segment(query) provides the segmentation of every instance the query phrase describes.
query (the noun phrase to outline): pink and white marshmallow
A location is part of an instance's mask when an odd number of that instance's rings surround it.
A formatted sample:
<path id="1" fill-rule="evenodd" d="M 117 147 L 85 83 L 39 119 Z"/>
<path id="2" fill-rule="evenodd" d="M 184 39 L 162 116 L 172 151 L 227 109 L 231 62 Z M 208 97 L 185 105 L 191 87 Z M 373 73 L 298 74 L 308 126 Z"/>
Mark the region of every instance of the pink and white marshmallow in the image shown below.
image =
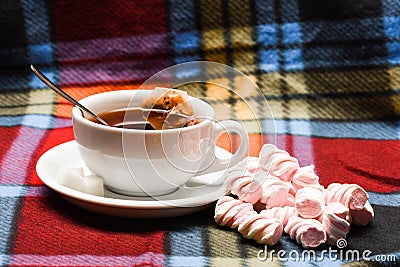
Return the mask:
<path id="1" fill-rule="evenodd" d="M 226 170 L 226 174 L 228 174 L 234 172 L 238 172 L 238 176 L 242 176 L 240 175 L 242 174 L 247 171 L 247 172 L 252 173 L 257 169 L 259 165 L 259 161 L 258 157 L 252 157 L 248 156 L 244 158 L 240 161 L 240 162 Z"/>
<path id="2" fill-rule="evenodd" d="M 258 244 L 265 244 L 271 246 L 275 245 L 280 239 L 282 235 L 283 231 L 283 226 L 281 222 L 277 219 L 273 218 L 269 218 L 264 215 L 258 214 L 257 213 L 246 217 L 247 218 L 243 219 L 239 225 L 238 230 L 242 235 L 242 236 L 246 238 L 255 240 Z"/>
<path id="3" fill-rule="evenodd" d="M 259 181 L 261 183 L 262 193 L 260 200 L 260 202 L 265 203 L 265 208 L 268 209 L 274 207 L 281 207 L 285 205 L 287 201 L 289 193 L 290 188 L 289 183 L 285 182 L 274 176 L 268 175 L 263 181 Z M 258 181 L 257 178 L 254 179 Z"/>
<path id="4" fill-rule="evenodd" d="M 292 181 L 293 187 L 294 185 L 295 190 L 298 190 L 305 187 L 312 187 L 322 191 L 324 189 L 323 186 L 321 186 L 319 182 L 319 178 L 316 174 L 314 170 L 314 165 L 309 165 L 311 166 L 307 166 L 299 168 L 294 175 Z"/>
<path id="5" fill-rule="evenodd" d="M 295 197 L 295 207 L 299 215 L 304 218 L 311 219 L 315 219 L 319 217 L 323 212 L 325 208 L 325 205 L 323 192 L 318 189 L 311 187 L 305 187 L 298 190 Z"/>
<path id="6" fill-rule="evenodd" d="M 325 228 L 327 235 L 327 243 L 331 245 L 336 245 L 339 239 L 345 239 L 350 229 L 351 221 L 350 213 L 349 209 L 340 203 L 336 202 L 337 203 L 331 203 L 327 206 L 323 215 L 322 222 Z"/>
<path id="7" fill-rule="evenodd" d="M 350 210 L 350 214 L 352 219 L 352 223 L 356 224 L 357 225 L 363 225 L 361 226 L 368 224 L 374 217 L 374 211 L 372 207 L 368 201 L 367 201 L 362 210 Z"/>
<path id="8" fill-rule="evenodd" d="M 298 160 L 290 155 L 289 153 L 284 150 L 280 149 L 275 146 L 271 144 L 265 144 L 262 148 L 259 155 L 260 161 L 260 167 L 266 170 L 267 172 L 270 171 L 272 175 L 276 176 L 280 179 L 285 182 L 290 182 L 295 172 L 298 170 L 299 166 Z"/>
<path id="9" fill-rule="evenodd" d="M 262 189 L 259 183 L 254 180 L 253 174 L 246 170 L 245 171 L 241 170 L 231 170 L 226 174 L 225 181 L 226 188 L 233 194 L 237 196 L 241 200 L 253 204 L 260 200 L 262 193 Z"/>
<path id="10" fill-rule="evenodd" d="M 258 169 L 259 165 L 259 158 L 257 157 L 253 157 L 249 156 L 245 158 L 242 161 L 236 165 L 236 168 L 245 169 L 251 173 L 253 173 Z"/>
<path id="11" fill-rule="evenodd" d="M 237 228 L 242 221 L 248 216 L 254 214 L 258 214 L 253 210 L 253 206 L 250 203 L 246 203 L 228 196 L 224 196 L 218 200 L 216 204 L 215 211 L 214 219 L 216 223 L 222 226 L 226 226 L 232 229 Z"/>
<path id="12" fill-rule="evenodd" d="M 295 207 L 295 195 L 291 194 L 289 190 L 289 192 L 288 197 L 284 205 L 285 206 Z"/>
<path id="13" fill-rule="evenodd" d="M 287 224 L 283 230 L 290 235 L 291 239 L 295 239 L 297 243 L 301 244 L 305 248 L 312 248 L 317 247 L 322 244 L 326 242 L 326 237 L 327 239 L 326 233 L 324 227 L 318 220 L 312 219 L 306 219 L 294 216 L 289 219 Z"/>
<path id="14" fill-rule="evenodd" d="M 229 196 L 225 196 L 219 199 L 216 205 L 214 220 L 220 225 L 236 229 L 246 238 L 253 239 L 260 244 L 273 245 L 277 243 L 281 237 L 283 230 L 305 248 L 314 248 L 325 242 L 331 245 L 336 245 L 337 241 L 347 236 L 351 223 L 365 225 L 374 218 L 374 211 L 368 200 L 368 194 L 364 189 L 356 184 L 345 184 L 333 183 L 326 189 L 321 185 L 312 165 L 299 168 L 298 160 L 285 151 L 277 148 L 273 145 L 267 144 L 262 147 L 259 157 L 248 157 L 226 172 L 225 184 L 231 193 L 236 195 L 238 199 Z"/>
<path id="15" fill-rule="evenodd" d="M 270 209 L 266 209 L 261 211 L 260 214 L 267 216 L 269 218 L 274 218 L 279 219 L 284 227 L 287 225 L 289 218 L 296 216 L 296 209 L 293 207 L 287 206 L 283 206 L 285 207 L 274 207 Z"/>
<path id="16" fill-rule="evenodd" d="M 325 191 L 325 201 L 326 205 L 331 204 L 329 203 L 339 202 L 351 210 L 359 210 L 363 209 L 368 199 L 368 194 L 363 188 L 356 184 L 347 184 L 331 183 Z"/>

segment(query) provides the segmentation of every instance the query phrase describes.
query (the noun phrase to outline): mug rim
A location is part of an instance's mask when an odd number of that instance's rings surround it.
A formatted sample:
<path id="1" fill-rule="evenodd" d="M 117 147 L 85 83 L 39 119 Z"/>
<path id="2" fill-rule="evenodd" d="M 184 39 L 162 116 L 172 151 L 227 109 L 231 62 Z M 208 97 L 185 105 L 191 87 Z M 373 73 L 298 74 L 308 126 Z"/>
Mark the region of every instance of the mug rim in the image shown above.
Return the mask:
<path id="1" fill-rule="evenodd" d="M 142 133 L 152 134 L 171 133 L 185 131 L 190 131 L 195 130 L 204 126 L 212 121 L 211 119 L 206 119 L 197 124 L 186 127 L 170 129 L 164 129 L 160 130 L 152 129 L 148 130 L 142 129 L 137 129 L 121 128 L 103 125 L 103 124 L 96 123 L 88 119 L 83 116 L 83 112 L 78 108 L 74 106 L 72 109 L 72 121 L 74 126 L 75 122 L 82 124 L 87 127 L 91 127 L 100 130 L 116 132 L 125 133 Z M 153 90 L 141 89 L 129 89 L 127 90 L 119 90 L 103 92 L 90 95 L 83 98 L 78 102 L 85 101 L 93 97 L 97 97 L 101 95 L 121 93 L 125 92 L 126 93 L 130 92 L 133 93 L 130 100 L 127 104 L 131 102 L 132 97 L 140 91 L 151 91 Z M 210 118 L 215 119 L 215 112 L 213 108 L 207 103 L 201 99 L 189 96 L 189 100 L 195 99 L 199 101 L 203 104 L 209 106 L 212 112 Z"/>

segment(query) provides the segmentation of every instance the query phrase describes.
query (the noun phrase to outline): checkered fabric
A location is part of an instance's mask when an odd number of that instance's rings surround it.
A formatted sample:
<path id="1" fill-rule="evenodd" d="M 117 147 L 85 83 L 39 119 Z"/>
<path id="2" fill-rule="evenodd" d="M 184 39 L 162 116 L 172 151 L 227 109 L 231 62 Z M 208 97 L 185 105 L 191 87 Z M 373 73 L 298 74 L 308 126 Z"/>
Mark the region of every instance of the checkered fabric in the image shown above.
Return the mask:
<path id="1" fill-rule="evenodd" d="M 288 151 L 299 159 L 301 165 L 314 164 L 323 185 L 335 182 L 360 184 L 368 191 L 376 218 L 365 227 L 351 226 L 347 249 L 371 250 L 374 261 L 361 263 L 373 266 L 379 264 L 395 266 L 400 263 L 400 190 L 400 2 L 396 0 L 323 1 L 319 0 L 217 0 L 155 0 L 121 1 L 91 0 L 79 1 L 57 0 L 1 0 L 0 7 L 0 265 L 19 266 L 188 266 L 319 266 L 362 265 L 323 255 L 315 262 L 299 261 L 290 257 L 264 262 L 257 258 L 258 252 L 265 247 L 243 238 L 236 232 L 217 226 L 213 220 L 213 206 L 202 212 L 177 218 L 147 220 L 114 218 L 88 212 L 69 204 L 45 186 L 35 172 L 36 162 L 45 151 L 57 145 L 74 139 L 71 124 L 71 105 L 43 85 L 28 68 L 33 63 L 67 92 L 78 99 L 98 92 L 137 88 L 148 78 L 166 67 L 190 61 L 211 61 L 228 65 L 248 75 L 259 87 L 273 114 L 275 129 L 270 129 L 271 115 L 262 112 L 263 103 L 259 98 L 247 95 L 239 81 L 231 80 L 234 92 L 203 85 L 192 90 L 194 95 L 218 100 L 232 111 L 220 115 L 224 119 L 240 117 L 245 124 L 250 136 L 250 155 L 258 155 L 261 145 L 269 141 L 272 134 L 276 134 L 274 141 L 277 146 Z M 301 247 L 286 235 L 271 249 L 302 253 Z M 259 128 L 243 106 L 240 95 L 245 95 L 246 102 L 256 111 Z M 227 149 L 236 149 L 236 142 L 223 137 L 218 144 Z M 398 262 L 381 260 L 393 254 Z M 216 79 L 227 79 L 222 73 Z"/>

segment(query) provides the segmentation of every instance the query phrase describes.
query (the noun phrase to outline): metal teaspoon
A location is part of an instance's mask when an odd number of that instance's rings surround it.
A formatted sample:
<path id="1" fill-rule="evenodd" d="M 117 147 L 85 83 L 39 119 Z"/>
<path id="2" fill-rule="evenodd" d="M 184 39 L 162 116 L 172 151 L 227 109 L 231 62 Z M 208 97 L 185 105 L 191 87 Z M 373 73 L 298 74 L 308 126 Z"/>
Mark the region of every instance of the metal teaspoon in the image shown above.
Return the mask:
<path id="1" fill-rule="evenodd" d="M 81 110 L 86 112 L 95 119 L 99 122 L 104 125 L 109 126 L 109 124 L 101 118 L 99 117 L 93 112 L 81 104 L 76 100 L 61 89 L 59 88 L 53 83 L 35 67 L 32 65 L 30 66 L 35 75 L 45 84 L 51 89 L 63 97 Z"/>

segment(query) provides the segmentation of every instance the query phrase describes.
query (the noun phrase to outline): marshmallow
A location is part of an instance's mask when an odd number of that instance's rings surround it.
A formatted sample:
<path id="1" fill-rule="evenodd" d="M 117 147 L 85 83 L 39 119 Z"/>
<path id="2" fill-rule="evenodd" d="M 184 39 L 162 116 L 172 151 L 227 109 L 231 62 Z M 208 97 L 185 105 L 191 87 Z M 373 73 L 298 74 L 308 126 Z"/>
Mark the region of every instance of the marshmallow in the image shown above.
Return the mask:
<path id="1" fill-rule="evenodd" d="M 314 219 L 319 217 L 323 212 L 325 207 L 324 198 L 323 192 L 319 190 L 312 187 L 305 187 L 298 190 L 295 197 L 295 206 L 297 211 L 301 217 L 310 219 Z"/>
<path id="2" fill-rule="evenodd" d="M 307 166 L 299 168 L 296 172 L 293 177 L 292 183 L 296 191 L 297 190 L 298 190 L 305 187 L 312 187 L 318 189 L 322 191 L 324 187 L 320 185 L 319 181 L 319 177 L 315 174 L 314 169 L 314 165 L 309 165 L 311 166 Z"/>
<path id="3" fill-rule="evenodd" d="M 368 195 L 363 188 L 355 184 L 346 184 L 332 183 L 326 190 L 319 182 L 319 177 L 315 174 L 313 165 L 300 168 L 296 159 L 292 157 L 285 151 L 279 149 L 272 145 L 264 145 L 260 152 L 259 158 L 249 157 L 227 171 L 225 183 L 232 193 L 238 196 L 239 200 L 225 196 L 217 202 L 214 219 L 218 224 L 235 228 L 246 238 L 250 238 L 261 244 L 274 245 L 279 241 L 283 230 L 305 248 L 312 248 L 326 242 L 331 245 L 336 245 L 337 241 L 346 237 L 349 231 L 352 222 L 359 225 L 366 225 L 375 215 L 372 207 L 368 202 Z"/>
<path id="4" fill-rule="evenodd" d="M 286 206 L 284 207 L 274 207 L 270 209 L 263 210 L 259 213 L 266 216 L 269 218 L 274 218 L 279 219 L 284 227 L 286 226 L 288 221 L 290 217 L 292 217 L 296 215 L 296 210 L 294 207 Z"/>
<path id="5" fill-rule="evenodd" d="M 264 180 L 259 183 L 261 183 L 262 193 L 260 200 L 260 202 L 265 203 L 267 209 L 274 207 L 280 207 L 284 206 L 288 198 L 290 187 L 287 183 L 272 175 L 268 175 Z M 256 177 L 255 180 L 259 181 Z"/>
<path id="6" fill-rule="evenodd" d="M 288 197 L 284 205 L 285 206 L 295 207 L 295 195 L 289 193 L 288 196 Z"/>
<path id="7" fill-rule="evenodd" d="M 256 213 L 246 217 L 239 225 L 238 230 L 245 238 L 256 240 L 255 241 L 260 244 L 265 244 L 271 246 L 275 245 L 280 239 L 282 235 L 283 231 L 283 227 L 281 222 L 277 219 L 273 218 L 269 218 L 264 215 L 258 214 Z"/>
<path id="8" fill-rule="evenodd" d="M 248 215 L 257 213 L 253 210 L 253 206 L 249 203 L 246 203 L 228 196 L 224 196 L 218 200 L 215 208 L 215 212 L 214 219 L 216 223 L 222 226 L 226 226 L 234 229 L 238 227 L 242 220 L 244 220 Z"/>
<path id="9" fill-rule="evenodd" d="M 242 170 L 240 171 L 246 170 L 251 173 L 253 173 L 258 169 L 259 165 L 259 158 L 257 157 L 247 156 L 249 157 L 246 157 L 237 164 L 229 169 L 228 168 L 228 173 L 233 170 Z"/>
<path id="10" fill-rule="evenodd" d="M 290 156 L 288 152 L 282 150 L 271 144 L 265 144 L 262 148 L 259 155 L 260 161 L 260 166 L 268 172 L 269 171 L 283 181 L 287 182 L 291 181 L 294 174 L 297 170 L 299 168 L 299 164 L 297 159 Z"/>
<path id="11" fill-rule="evenodd" d="M 374 218 L 374 212 L 372 207 L 368 201 L 367 201 L 363 209 L 359 210 L 351 210 L 350 213 L 352 219 L 352 223 L 356 224 L 357 225 L 365 225 Z"/>
<path id="12" fill-rule="evenodd" d="M 285 232 L 289 234 L 291 239 L 295 239 L 297 243 L 301 244 L 305 248 L 310 248 L 317 247 L 321 244 L 325 243 L 327 237 L 325 232 L 324 227 L 318 220 L 312 219 L 306 219 L 294 216 L 289 219 L 287 224 L 284 229 Z"/>
<path id="13" fill-rule="evenodd" d="M 246 170 L 240 170 L 236 169 L 230 171 L 226 174 L 225 181 L 226 188 L 233 194 L 237 196 L 241 200 L 253 204 L 257 202 L 260 198 L 262 193 L 262 189 L 260 185 L 255 181 L 253 181 L 253 175 Z"/>
<path id="14" fill-rule="evenodd" d="M 368 194 L 363 188 L 356 184 L 347 184 L 331 183 L 325 191 L 325 201 L 326 205 L 335 202 L 339 202 L 344 205 L 351 210 L 359 210 L 363 209 L 363 208 L 366 203 L 368 199 Z"/>
<path id="15" fill-rule="evenodd" d="M 349 209 L 340 203 L 336 202 L 337 203 L 331 203 L 327 206 L 323 215 L 322 221 L 326 231 L 327 235 L 327 243 L 331 245 L 336 245 L 339 239 L 345 239 L 350 229 L 351 220 L 350 213 Z"/>

